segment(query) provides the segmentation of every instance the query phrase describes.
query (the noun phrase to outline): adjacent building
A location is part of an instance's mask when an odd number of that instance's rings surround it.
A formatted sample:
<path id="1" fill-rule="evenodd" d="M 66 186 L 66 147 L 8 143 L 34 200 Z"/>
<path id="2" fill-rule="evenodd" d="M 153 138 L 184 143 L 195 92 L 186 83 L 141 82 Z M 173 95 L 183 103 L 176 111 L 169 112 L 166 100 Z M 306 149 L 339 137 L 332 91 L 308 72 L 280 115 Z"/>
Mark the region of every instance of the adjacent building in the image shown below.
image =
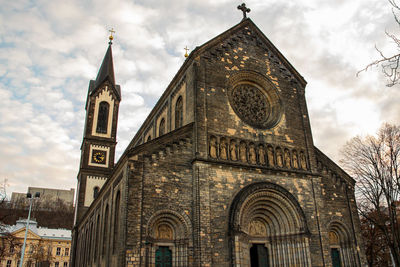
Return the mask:
<path id="1" fill-rule="evenodd" d="M 24 260 L 23 266 L 30 267 L 38 266 L 43 267 L 68 267 L 70 258 L 71 248 L 71 231 L 64 229 L 51 229 L 38 226 L 35 220 L 30 220 L 29 225 Z M 19 219 L 15 225 L 9 226 L 5 226 L 0 234 L 0 267 L 18 267 L 20 262 L 21 252 L 25 234 L 27 219 Z"/>
<path id="2" fill-rule="evenodd" d="M 53 203 L 60 201 L 64 202 L 67 205 L 73 205 L 74 203 L 75 189 L 71 188 L 70 190 L 58 189 L 47 188 L 37 187 L 28 187 L 28 191 L 27 192 L 32 194 L 33 197 L 36 192 L 40 192 L 40 199 L 42 202 Z M 11 199 L 11 203 L 25 203 L 25 204 L 29 203 L 26 196 L 28 194 L 24 193 L 12 192 Z"/>

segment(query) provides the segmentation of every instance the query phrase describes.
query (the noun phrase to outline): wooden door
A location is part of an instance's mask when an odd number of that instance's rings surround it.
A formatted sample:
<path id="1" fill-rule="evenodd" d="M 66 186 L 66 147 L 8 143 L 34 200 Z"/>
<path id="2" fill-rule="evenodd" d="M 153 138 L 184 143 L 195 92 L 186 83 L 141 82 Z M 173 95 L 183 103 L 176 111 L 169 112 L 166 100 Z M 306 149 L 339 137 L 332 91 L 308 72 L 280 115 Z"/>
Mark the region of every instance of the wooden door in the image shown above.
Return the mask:
<path id="1" fill-rule="evenodd" d="M 340 254 L 340 253 L 338 248 L 332 248 L 331 250 L 332 266 L 335 267 L 341 267 Z"/>
<path id="2" fill-rule="evenodd" d="M 170 249 L 167 247 L 161 246 L 157 249 L 156 254 L 156 267 L 172 267 L 172 253 Z"/>
<path id="3" fill-rule="evenodd" d="M 250 255 L 251 267 L 269 267 L 269 262 L 268 249 L 263 245 L 265 244 L 255 244 L 251 247 L 250 251 Z"/>

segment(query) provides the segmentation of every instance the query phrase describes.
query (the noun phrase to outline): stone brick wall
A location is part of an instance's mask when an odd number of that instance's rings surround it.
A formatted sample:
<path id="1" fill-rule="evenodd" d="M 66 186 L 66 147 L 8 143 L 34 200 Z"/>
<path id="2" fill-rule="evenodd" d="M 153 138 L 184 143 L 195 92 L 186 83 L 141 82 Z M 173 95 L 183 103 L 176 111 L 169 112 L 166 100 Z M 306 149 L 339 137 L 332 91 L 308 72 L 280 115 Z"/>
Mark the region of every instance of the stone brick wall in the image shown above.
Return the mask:
<path id="1" fill-rule="evenodd" d="M 177 139 L 173 138 L 170 142 L 150 148 L 147 153 L 139 156 L 133 156 L 131 162 L 132 166 L 129 177 L 129 196 L 127 210 L 127 241 L 126 245 L 127 249 L 126 260 L 127 266 L 141 266 L 145 264 L 154 264 L 154 256 L 150 255 L 151 251 L 155 251 L 154 247 L 161 245 L 170 245 L 170 241 L 157 240 L 152 226 L 164 220 L 173 220 L 176 218 L 176 229 L 174 229 L 174 244 L 182 243 L 182 249 L 179 253 L 187 255 L 187 258 L 193 258 L 192 225 L 191 227 L 192 207 L 192 174 L 191 161 L 193 153 L 192 148 L 192 142 L 190 138 Z M 173 247 L 173 255 L 177 262 L 184 261 L 182 255 L 178 255 L 178 250 Z M 178 230 L 182 228 L 182 233 L 177 237 Z"/>
<path id="2" fill-rule="evenodd" d="M 79 224 L 78 249 L 89 249 L 85 235 L 100 214 L 101 221 L 100 227 L 104 226 L 104 210 L 107 203 L 111 209 L 109 217 L 110 228 L 106 240 L 106 254 L 91 262 L 92 266 L 155 266 L 155 252 L 161 248 L 171 252 L 173 266 L 250 266 L 250 247 L 254 244 L 264 244 L 272 256 L 273 265 L 331 266 L 329 233 L 334 230 L 342 236 L 344 247 L 340 249 L 346 266 L 361 266 L 365 264 L 354 195 L 354 182 L 340 168 L 314 147 L 304 93 L 306 82 L 250 20 L 245 20 L 236 26 L 194 51 L 174 78 L 128 147 L 110 178 Z M 232 91 L 242 82 L 261 91 L 269 101 L 270 115 L 277 120 L 265 121 L 269 126 L 264 128 L 242 114 L 232 104 Z M 117 251 L 113 253 L 114 198 L 118 189 L 122 193 L 121 224 L 122 234 Z M 175 130 L 172 123 L 172 106 L 177 94 L 182 94 L 185 89 L 185 126 Z M 152 131 L 152 138 L 157 130 L 160 116 L 166 117 L 167 133 L 149 141 L 143 139 Z M 252 220 L 259 217 L 242 218 L 243 213 L 252 216 L 264 216 L 266 231 L 251 231 Z M 258 209 L 264 209 L 264 213 L 257 213 L 257 201 L 252 207 L 250 201 L 259 199 L 263 203 Z M 233 140 L 238 144 L 234 158 L 229 147 Z M 103 247 L 102 240 L 97 245 Z M 226 147 L 222 145 L 225 139 Z"/>

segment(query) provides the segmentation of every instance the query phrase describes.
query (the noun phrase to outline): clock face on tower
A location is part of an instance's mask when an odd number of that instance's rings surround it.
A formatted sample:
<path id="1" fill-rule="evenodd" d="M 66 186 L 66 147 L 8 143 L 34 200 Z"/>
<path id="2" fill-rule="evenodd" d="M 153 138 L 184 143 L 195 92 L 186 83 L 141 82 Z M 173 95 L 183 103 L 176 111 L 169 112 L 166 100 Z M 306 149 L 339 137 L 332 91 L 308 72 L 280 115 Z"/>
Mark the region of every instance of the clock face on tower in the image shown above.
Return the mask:
<path id="1" fill-rule="evenodd" d="M 101 164 L 106 164 L 106 157 L 107 152 L 102 150 L 93 150 L 92 153 L 92 163 Z"/>

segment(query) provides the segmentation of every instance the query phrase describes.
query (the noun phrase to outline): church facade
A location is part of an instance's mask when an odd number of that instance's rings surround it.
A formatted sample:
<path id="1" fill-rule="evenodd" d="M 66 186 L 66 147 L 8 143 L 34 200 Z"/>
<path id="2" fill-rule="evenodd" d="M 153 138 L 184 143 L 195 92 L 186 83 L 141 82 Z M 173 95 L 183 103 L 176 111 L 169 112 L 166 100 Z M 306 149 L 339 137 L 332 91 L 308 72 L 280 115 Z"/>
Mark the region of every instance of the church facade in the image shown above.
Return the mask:
<path id="1" fill-rule="evenodd" d="M 72 266 L 245 266 L 366 266 L 354 193 L 355 181 L 314 145 L 310 125 L 305 96 L 306 81 L 250 19 L 245 18 L 238 24 L 193 51 L 185 61 L 119 160 L 114 165 L 118 111 L 122 89 L 115 83 L 111 46 L 109 46 L 96 80 L 90 82 L 86 108 L 87 113 L 78 183 L 75 226 L 73 231 Z"/>

